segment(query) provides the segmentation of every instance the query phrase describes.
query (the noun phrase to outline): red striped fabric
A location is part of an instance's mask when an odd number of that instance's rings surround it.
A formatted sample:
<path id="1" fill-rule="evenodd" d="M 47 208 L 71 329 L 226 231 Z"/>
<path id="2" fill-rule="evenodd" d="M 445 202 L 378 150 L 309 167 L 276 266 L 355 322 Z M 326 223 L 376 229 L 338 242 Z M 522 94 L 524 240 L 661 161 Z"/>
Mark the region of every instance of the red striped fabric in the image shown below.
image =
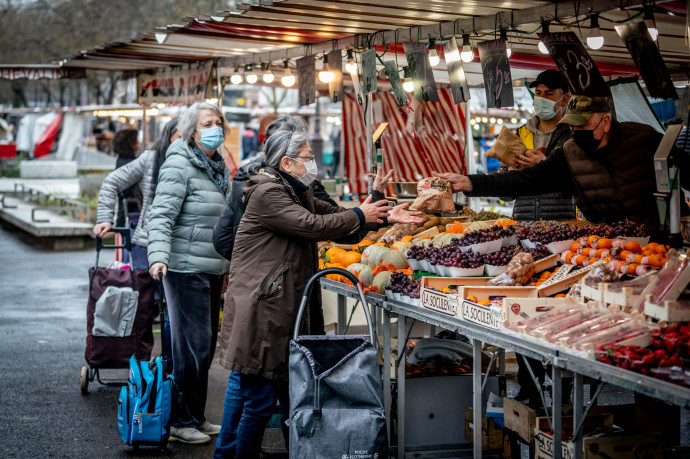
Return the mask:
<path id="1" fill-rule="evenodd" d="M 399 107 L 393 94 L 387 92 L 374 94 L 374 123 L 388 122 L 389 126 L 382 138 L 384 170 L 395 169 L 393 181 L 416 181 L 432 175 L 432 171 L 466 173 L 464 156 L 465 132 L 465 116 L 460 106 L 453 103 L 452 95 L 449 89 L 438 89 L 439 102 L 415 102 L 415 108 L 419 113 L 408 112 L 408 109 Z M 358 104 L 353 94 L 346 94 L 343 104 L 343 131 L 345 154 L 345 168 L 351 191 L 359 194 L 367 192 L 366 173 L 366 146 L 364 116 L 364 108 Z M 421 123 L 419 119 L 423 111 Z M 414 124 L 417 119 L 416 131 Z"/>

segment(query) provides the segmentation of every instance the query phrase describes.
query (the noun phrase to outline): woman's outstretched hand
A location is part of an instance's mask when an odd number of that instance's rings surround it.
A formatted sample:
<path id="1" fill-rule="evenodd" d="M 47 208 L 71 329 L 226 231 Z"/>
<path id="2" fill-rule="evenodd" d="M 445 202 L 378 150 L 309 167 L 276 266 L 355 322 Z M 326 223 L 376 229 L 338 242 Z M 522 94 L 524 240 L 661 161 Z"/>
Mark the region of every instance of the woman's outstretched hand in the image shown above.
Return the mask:
<path id="1" fill-rule="evenodd" d="M 417 216 L 424 214 L 423 212 L 415 211 L 409 211 L 405 209 L 409 206 L 409 202 L 395 206 L 390 212 L 388 218 L 388 223 L 404 223 L 421 224 L 425 223 L 425 219 Z"/>

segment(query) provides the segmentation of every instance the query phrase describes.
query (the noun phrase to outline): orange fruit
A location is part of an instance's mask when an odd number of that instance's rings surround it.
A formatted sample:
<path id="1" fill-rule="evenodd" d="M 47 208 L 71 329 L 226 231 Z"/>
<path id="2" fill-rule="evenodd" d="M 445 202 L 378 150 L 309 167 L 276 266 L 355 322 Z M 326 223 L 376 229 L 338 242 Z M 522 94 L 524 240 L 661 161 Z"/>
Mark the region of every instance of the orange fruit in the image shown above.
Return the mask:
<path id="1" fill-rule="evenodd" d="M 601 238 L 597 240 L 597 247 L 601 249 L 608 249 L 612 247 L 612 242 L 610 239 L 606 238 Z"/>
<path id="2" fill-rule="evenodd" d="M 576 252 L 578 251 L 579 243 L 577 242 L 575 242 L 571 245 L 570 250 L 572 252 Z"/>
<path id="3" fill-rule="evenodd" d="M 668 250 L 668 247 L 664 245 L 659 244 L 656 248 L 656 252 L 660 254 L 666 254 Z"/>
<path id="4" fill-rule="evenodd" d="M 641 248 L 640 244 L 634 241 L 628 241 L 625 246 L 625 250 L 628 250 L 637 253 L 641 252 Z"/>
<path id="5" fill-rule="evenodd" d="M 572 257 L 577 254 L 573 252 L 568 252 L 565 257 L 565 262 L 571 264 Z"/>
<path id="6" fill-rule="evenodd" d="M 597 235 L 590 235 L 587 239 L 587 244 L 591 245 L 595 240 L 599 238 L 599 236 Z"/>
<path id="7" fill-rule="evenodd" d="M 581 254 L 587 256 L 588 258 L 592 249 L 590 248 L 583 248 Z"/>
<path id="8" fill-rule="evenodd" d="M 583 266 L 585 259 L 586 261 L 588 257 L 581 255 L 575 259 L 575 264 L 578 266 Z"/>
<path id="9" fill-rule="evenodd" d="M 634 263 L 632 263 L 628 265 L 627 273 L 631 275 L 634 275 L 639 265 L 640 264 Z"/>
<path id="10" fill-rule="evenodd" d="M 619 257 L 620 259 L 625 261 L 630 253 L 631 255 L 631 252 L 627 250 L 624 250 L 620 252 Z"/>

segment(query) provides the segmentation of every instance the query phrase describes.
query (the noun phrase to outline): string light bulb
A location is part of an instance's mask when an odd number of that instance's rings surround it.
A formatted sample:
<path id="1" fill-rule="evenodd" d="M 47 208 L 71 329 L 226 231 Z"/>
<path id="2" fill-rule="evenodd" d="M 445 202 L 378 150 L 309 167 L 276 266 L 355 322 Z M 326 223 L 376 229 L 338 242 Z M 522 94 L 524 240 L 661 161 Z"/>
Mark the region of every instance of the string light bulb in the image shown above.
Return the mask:
<path id="1" fill-rule="evenodd" d="M 598 20 L 598 13 L 592 13 L 590 17 L 591 19 L 589 35 L 587 39 L 587 44 L 590 49 L 597 50 L 604 46 L 604 38 L 601 33 Z"/>
<path id="2" fill-rule="evenodd" d="M 258 80 L 258 76 L 254 73 L 252 64 L 248 64 L 245 68 L 245 79 L 248 84 L 255 84 Z"/>
<path id="3" fill-rule="evenodd" d="M 263 81 L 268 84 L 272 83 L 274 81 L 275 77 L 275 76 L 270 67 L 270 61 L 269 63 L 263 64 L 262 65 L 264 72 L 262 76 Z"/>
<path id="4" fill-rule="evenodd" d="M 413 81 L 412 81 L 410 72 L 409 67 L 405 67 L 404 70 L 404 78 L 403 89 L 407 92 L 411 92 L 414 90 L 414 86 Z"/>
<path id="5" fill-rule="evenodd" d="M 644 8 L 644 23 L 647 25 L 648 31 L 653 41 L 656 41 L 659 33 L 655 23 L 653 8 L 654 8 L 652 4 L 647 4 Z"/>
<path id="6" fill-rule="evenodd" d="M 232 75 L 231 78 L 231 83 L 235 85 L 240 85 L 238 84 L 242 83 L 243 79 L 242 75 L 239 73 L 238 68 L 235 68 L 235 70 Z"/>
<path id="7" fill-rule="evenodd" d="M 347 52 L 347 62 L 345 66 L 346 69 L 348 73 L 352 74 L 356 74 L 358 69 L 357 65 L 354 58 L 352 49 L 348 49 Z"/>
<path id="8" fill-rule="evenodd" d="M 539 41 L 538 46 L 539 51 L 543 54 L 549 54 L 549 50 L 543 42 L 544 41 Z M 550 33 L 549 29 L 549 25 L 550 25 L 549 21 L 543 21 L 541 26 L 542 32 L 543 33 Z"/>
<path id="9" fill-rule="evenodd" d="M 437 66 L 440 62 L 440 58 L 437 52 L 436 47 L 436 40 L 434 39 L 430 39 L 429 42 L 429 49 L 428 56 L 430 65 L 433 67 Z"/>
<path id="10" fill-rule="evenodd" d="M 506 49 L 507 57 L 510 58 L 512 54 L 512 49 L 510 48 L 510 44 L 507 36 L 507 32 L 506 29 L 501 29 L 500 34 L 500 38 L 504 41 L 506 45 Z"/>
<path id="11" fill-rule="evenodd" d="M 330 70 L 327 58 L 327 55 L 324 55 L 323 69 L 319 72 L 318 76 L 320 81 L 327 84 L 327 83 L 331 83 L 334 79 L 334 73 Z"/>
<path id="12" fill-rule="evenodd" d="M 471 46 L 470 41 L 470 34 L 463 34 L 463 39 L 461 56 L 461 60 L 466 63 L 472 62 L 474 59 L 474 53 Z"/>
<path id="13" fill-rule="evenodd" d="M 289 66 L 289 60 L 285 60 L 284 63 L 284 69 L 285 69 L 283 77 L 281 79 L 282 84 L 286 87 L 290 87 L 294 85 L 296 81 L 296 80 L 295 76 L 291 73 Z"/>

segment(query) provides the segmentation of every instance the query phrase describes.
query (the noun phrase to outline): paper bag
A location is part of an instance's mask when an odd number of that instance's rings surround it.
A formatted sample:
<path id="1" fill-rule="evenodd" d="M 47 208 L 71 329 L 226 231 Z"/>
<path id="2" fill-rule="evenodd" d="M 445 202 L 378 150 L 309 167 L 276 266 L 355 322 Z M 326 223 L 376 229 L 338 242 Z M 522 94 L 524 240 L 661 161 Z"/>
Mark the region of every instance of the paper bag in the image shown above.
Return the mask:
<path id="1" fill-rule="evenodd" d="M 500 162 L 509 166 L 514 166 L 515 162 L 515 156 L 524 153 L 527 149 L 522 139 L 505 126 L 503 126 L 493 147 L 487 151 L 486 155 L 499 160 Z"/>
<path id="2" fill-rule="evenodd" d="M 417 198 L 410 207 L 411 209 L 426 212 L 454 213 L 455 209 L 450 182 L 444 179 L 436 177 L 431 177 L 420 180 L 417 186 L 418 194 Z"/>

